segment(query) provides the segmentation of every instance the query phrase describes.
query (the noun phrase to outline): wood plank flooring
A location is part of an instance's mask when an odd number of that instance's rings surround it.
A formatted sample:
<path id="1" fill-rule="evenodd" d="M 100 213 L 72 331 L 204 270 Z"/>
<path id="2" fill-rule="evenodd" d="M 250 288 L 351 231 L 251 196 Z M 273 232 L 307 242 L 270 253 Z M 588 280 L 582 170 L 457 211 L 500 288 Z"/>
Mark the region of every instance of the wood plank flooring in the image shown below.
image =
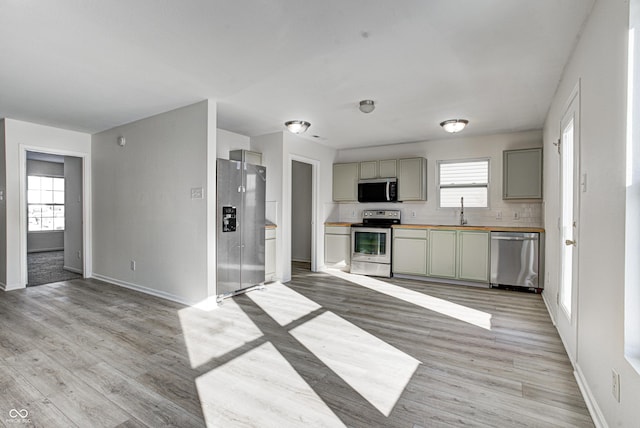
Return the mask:
<path id="1" fill-rule="evenodd" d="M 301 264 L 294 264 L 292 282 L 267 284 L 266 290 L 251 292 L 226 301 L 221 307 L 208 311 L 182 305 L 93 280 L 72 280 L 0 294 L 0 426 L 85 427 L 195 427 L 199 426 L 226 427 L 346 426 L 353 427 L 589 427 L 593 425 L 572 373 L 572 368 L 540 295 L 397 279 L 356 278 L 336 272 L 311 273 Z"/>

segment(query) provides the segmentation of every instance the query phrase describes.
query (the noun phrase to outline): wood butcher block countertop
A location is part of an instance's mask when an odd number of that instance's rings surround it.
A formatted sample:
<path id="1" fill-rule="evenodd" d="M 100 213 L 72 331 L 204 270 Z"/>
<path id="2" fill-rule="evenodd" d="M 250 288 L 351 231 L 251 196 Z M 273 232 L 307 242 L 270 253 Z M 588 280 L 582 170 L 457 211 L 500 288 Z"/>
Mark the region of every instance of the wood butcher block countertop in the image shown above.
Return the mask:
<path id="1" fill-rule="evenodd" d="M 545 229 L 537 227 L 527 227 L 505 226 L 469 226 L 447 225 L 432 225 L 410 224 L 402 224 L 398 225 L 394 225 L 393 228 L 422 229 L 435 229 L 458 230 L 475 230 L 501 232 L 513 232 L 544 233 Z"/>
<path id="2" fill-rule="evenodd" d="M 453 230 L 479 230 L 483 231 L 506 232 L 545 233 L 544 228 L 534 227 L 501 226 L 469 226 L 447 225 L 408 224 L 401 224 L 399 225 L 393 225 L 393 228 L 412 229 L 430 229 Z M 326 222 L 324 226 L 339 227 L 349 227 L 354 223 L 346 222 Z"/>

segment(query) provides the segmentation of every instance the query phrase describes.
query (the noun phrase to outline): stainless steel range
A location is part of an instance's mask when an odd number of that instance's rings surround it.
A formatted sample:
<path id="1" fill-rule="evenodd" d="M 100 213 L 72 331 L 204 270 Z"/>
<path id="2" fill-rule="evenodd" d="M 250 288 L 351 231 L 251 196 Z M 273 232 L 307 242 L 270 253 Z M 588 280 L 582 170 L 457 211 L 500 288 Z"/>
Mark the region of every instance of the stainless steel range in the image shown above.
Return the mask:
<path id="1" fill-rule="evenodd" d="M 392 225 L 401 223 L 401 210 L 364 210 L 362 223 L 351 226 L 351 273 L 385 277 L 391 277 L 392 245 Z"/>

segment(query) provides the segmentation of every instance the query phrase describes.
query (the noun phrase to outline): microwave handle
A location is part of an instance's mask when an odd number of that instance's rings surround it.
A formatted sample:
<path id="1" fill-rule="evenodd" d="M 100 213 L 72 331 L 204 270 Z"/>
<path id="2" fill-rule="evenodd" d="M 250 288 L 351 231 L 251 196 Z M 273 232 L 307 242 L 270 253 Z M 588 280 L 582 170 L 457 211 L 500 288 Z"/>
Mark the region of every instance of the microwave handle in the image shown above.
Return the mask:
<path id="1" fill-rule="evenodd" d="M 386 184 L 386 200 L 389 201 L 390 201 L 390 181 L 387 181 Z"/>

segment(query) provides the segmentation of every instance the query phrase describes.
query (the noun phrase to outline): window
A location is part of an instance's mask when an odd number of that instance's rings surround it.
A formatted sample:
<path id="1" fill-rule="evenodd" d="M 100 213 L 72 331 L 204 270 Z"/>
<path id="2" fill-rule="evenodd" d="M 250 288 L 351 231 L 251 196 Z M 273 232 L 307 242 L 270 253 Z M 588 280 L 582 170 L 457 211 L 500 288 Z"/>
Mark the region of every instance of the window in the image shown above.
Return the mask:
<path id="1" fill-rule="evenodd" d="M 28 210 L 28 231 L 43 231 L 64 230 L 64 178 L 44 176 L 28 176 L 28 194 L 27 198 Z"/>
<path id="2" fill-rule="evenodd" d="M 460 207 L 461 203 L 461 198 L 464 198 L 464 207 L 479 207 L 488 208 L 489 159 L 482 159 L 480 160 L 456 161 L 438 161 L 438 170 L 439 186 L 438 190 L 439 196 L 439 207 L 443 208 L 452 207 Z"/>

